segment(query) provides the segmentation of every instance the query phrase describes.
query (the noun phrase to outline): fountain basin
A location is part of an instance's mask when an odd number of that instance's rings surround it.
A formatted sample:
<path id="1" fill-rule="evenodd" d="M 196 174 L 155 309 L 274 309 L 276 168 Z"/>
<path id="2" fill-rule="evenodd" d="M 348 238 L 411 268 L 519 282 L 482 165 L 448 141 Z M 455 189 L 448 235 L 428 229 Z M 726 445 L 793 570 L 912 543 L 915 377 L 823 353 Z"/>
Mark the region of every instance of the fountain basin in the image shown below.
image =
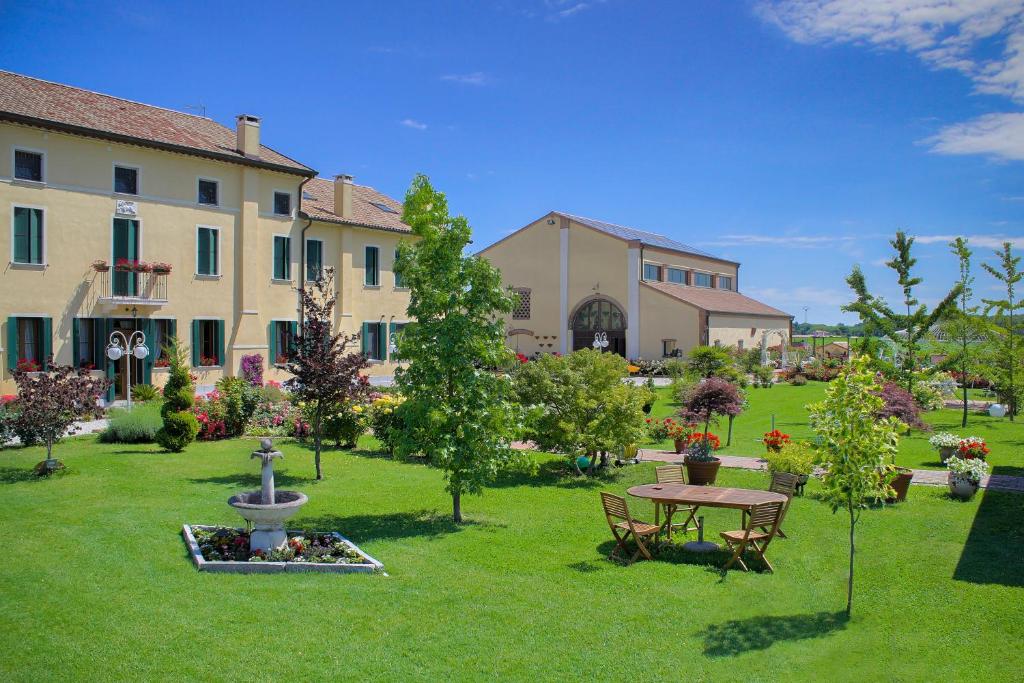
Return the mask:
<path id="1" fill-rule="evenodd" d="M 287 543 L 287 535 L 284 528 L 284 522 L 293 516 L 309 501 L 305 494 L 295 491 L 275 491 L 274 496 L 274 503 L 268 504 L 261 503 L 262 495 L 261 491 L 239 493 L 231 497 L 228 502 L 241 516 L 253 525 L 253 530 L 250 536 L 250 549 L 268 551 L 281 548 Z"/>

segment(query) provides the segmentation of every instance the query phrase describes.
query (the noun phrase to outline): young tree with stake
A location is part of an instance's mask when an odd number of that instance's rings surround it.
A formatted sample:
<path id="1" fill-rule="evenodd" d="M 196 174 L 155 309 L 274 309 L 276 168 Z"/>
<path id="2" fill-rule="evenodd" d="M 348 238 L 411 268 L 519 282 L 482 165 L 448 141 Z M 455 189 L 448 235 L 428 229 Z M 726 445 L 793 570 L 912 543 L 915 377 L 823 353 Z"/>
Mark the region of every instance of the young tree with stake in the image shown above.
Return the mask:
<path id="1" fill-rule="evenodd" d="M 1006 295 L 1005 299 L 982 299 L 987 316 L 995 310 L 997 317 L 991 324 L 993 343 L 988 365 L 995 379 L 996 390 L 1008 404 L 1007 409 L 1012 422 L 1018 409 L 1019 400 L 1024 391 L 1024 340 L 1020 339 L 1019 319 L 1014 316 L 1016 312 L 1024 309 L 1024 300 L 1016 299 L 1016 286 L 1024 277 L 1024 271 L 1019 270 L 1020 257 L 1013 256 L 1011 243 L 1005 242 L 1001 251 L 995 253 L 1000 259 L 999 268 L 983 262 L 982 267 L 1005 286 Z"/>

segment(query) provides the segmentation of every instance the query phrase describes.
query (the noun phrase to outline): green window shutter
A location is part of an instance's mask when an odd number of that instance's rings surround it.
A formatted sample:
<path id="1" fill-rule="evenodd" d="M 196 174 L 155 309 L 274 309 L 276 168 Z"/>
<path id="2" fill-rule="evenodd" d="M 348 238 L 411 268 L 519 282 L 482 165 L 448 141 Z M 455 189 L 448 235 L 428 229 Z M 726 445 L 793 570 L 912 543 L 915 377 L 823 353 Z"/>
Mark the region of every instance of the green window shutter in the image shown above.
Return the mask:
<path id="1" fill-rule="evenodd" d="M 113 382 L 117 369 L 116 364 L 107 357 L 104 349 L 103 357 L 104 367 L 107 379 L 111 381 L 111 383 L 107 390 L 106 399 L 109 403 L 115 399 L 115 387 Z M 108 340 L 114 329 L 114 320 L 110 318 L 103 319 L 104 338 Z"/>
<path id="2" fill-rule="evenodd" d="M 192 367 L 198 367 L 200 363 L 200 320 L 193 320 L 192 323 L 191 345 Z"/>
<path id="3" fill-rule="evenodd" d="M 295 320 L 288 323 L 289 329 L 289 335 L 288 340 L 289 348 L 285 351 L 289 354 L 293 352 L 296 347 L 296 343 L 298 334 L 298 324 Z"/>
<path id="4" fill-rule="evenodd" d="M 364 356 L 368 354 L 368 348 L 369 327 L 371 323 L 365 322 L 362 325 L 362 329 L 360 337 L 361 348 L 361 352 Z"/>
<path id="5" fill-rule="evenodd" d="M 364 284 L 371 286 L 375 286 L 379 285 L 379 252 L 378 247 L 368 246 L 365 248 L 364 271 L 365 269 Z"/>
<path id="6" fill-rule="evenodd" d="M 8 369 L 13 372 L 17 366 L 18 358 L 18 317 L 8 317 L 7 322 L 7 353 Z"/>
<path id="7" fill-rule="evenodd" d="M 93 342 L 92 344 L 93 356 L 90 360 L 97 369 L 102 370 L 104 367 L 104 362 L 107 339 L 105 335 L 105 319 L 101 318 L 92 318 L 93 336 Z"/>
<path id="8" fill-rule="evenodd" d="M 29 210 L 22 207 L 14 207 L 14 261 L 17 263 L 29 263 L 30 243 Z"/>
<path id="9" fill-rule="evenodd" d="M 49 361 L 53 353 L 52 346 L 52 318 L 46 317 L 42 319 L 42 337 L 41 356 L 43 367 L 48 369 L 54 364 Z"/>
<path id="10" fill-rule="evenodd" d="M 81 320 L 75 317 L 72 321 L 72 365 L 77 369 L 81 364 L 79 344 L 80 346 L 80 326 Z"/>
<path id="11" fill-rule="evenodd" d="M 197 258 L 197 273 L 201 275 L 217 275 L 217 252 L 218 246 L 217 241 L 217 230 L 210 228 L 199 228 L 197 240 L 198 245 Z"/>
<path id="12" fill-rule="evenodd" d="M 306 243 L 307 271 L 306 275 L 308 280 L 315 281 L 319 279 L 322 275 L 323 264 L 322 251 L 322 241 L 310 239 Z"/>
<path id="13" fill-rule="evenodd" d="M 378 341 L 377 358 L 380 360 L 386 360 L 387 356 L 388 335 L 387 334 L 387 323 L 378 323 Z"/>
<path id="14" fill-rule="evenodd" d="M 268 353 L 269 357 L 267 366 L 272 368 L 275 364 L 278 353 L 277 346 L 276 322 L 272 322 L 268 324 Z"/>
<path id="15" fill-rule="evenodd" d="M 404 282 L 402 277 L 399 273 L 395 272 L 394 266 L 398 261 L 399 253 L 399 249 L 395 248 L 394 257 L 392 268 L 394 275 L 395 283 L 395 287 L 404 287 Z"/>
<path id="16" fill-rule="evenodd" d="M 223 320 L 216 320 L 216 343 L 218 364 L 224 366 L 226 361 L 225 348 L 225 325 Z"/>
<path id="17" fill-rule="evenodd" d="M 30 230 L 30 258 L 32 263 L 43 264 L 43 244 L 44 236 L 43 213 L 41 209 L 33 209 L 30 213 L 31 217 Z"/>

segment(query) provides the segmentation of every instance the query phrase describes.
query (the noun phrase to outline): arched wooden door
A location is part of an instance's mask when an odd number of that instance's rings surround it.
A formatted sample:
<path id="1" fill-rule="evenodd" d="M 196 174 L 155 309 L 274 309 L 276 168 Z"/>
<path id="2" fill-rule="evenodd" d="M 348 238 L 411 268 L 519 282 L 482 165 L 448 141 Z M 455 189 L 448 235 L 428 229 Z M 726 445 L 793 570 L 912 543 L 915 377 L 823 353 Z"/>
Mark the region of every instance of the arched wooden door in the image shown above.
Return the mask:
<path id="1" fill-rule="evenodd" d="M 599 332 L 603 332 L 607 336 L 608 346 L 603 350 L 625 356 L 625 327 L 626 319 L 620 308 L 608 299 L 596 298 L 586 303 L 578 309 L 572 321 L 573 340 L 572 351 L 587 348 L 593 348 L 594 339 Z"/>

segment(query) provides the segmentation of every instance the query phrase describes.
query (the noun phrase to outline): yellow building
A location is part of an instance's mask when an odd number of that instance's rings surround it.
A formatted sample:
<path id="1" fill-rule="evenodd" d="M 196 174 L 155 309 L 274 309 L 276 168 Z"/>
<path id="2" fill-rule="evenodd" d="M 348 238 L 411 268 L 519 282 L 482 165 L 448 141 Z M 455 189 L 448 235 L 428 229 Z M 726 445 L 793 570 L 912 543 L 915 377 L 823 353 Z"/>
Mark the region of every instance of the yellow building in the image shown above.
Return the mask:
<path id="1" fill-rule="evenodd" d="M 793 316 L 739 293 L 739 264 L 713 256 L 661 235 L 554 211 L 484 249 L 481 254 L 502 271 L 504 281 L 519 294 L 519 304 L 508 320 L 509 345 L 529 357 L 538 353 L 567 352 L 595 345 L 633 359 L 652 359 L 684 354 L 695 346 L 705 344 L 749 349 L 760 346 L 767 333 L 783 332 L 788 339 Z"/>
<path id="2" fill-rule="evenodd" d="M 108 362 L 104 350 L 113 331 L 144 331 L 153 354 L 135 362 L 131 382 L 162 384 L 160 347 L 172 335 L 189 344 L 199 387 L 209 387 L 222 376 L 238 374 L 242 355 L 262 354 L 268 379 L 284 380 L 288 375 L 274 365 L 296 327 L 298 302 L 296 288 L 328 267 L 335 268 L 339 300 L 336 320 L 340 330 L 361 334 L 362 349 L 372 360 L 370 375 L 392 374 L 389 337 L 404 321 L 409 296 L 391 270 L 397 244 L 410 230 L 400 221 L 401 204 L 343 175 L 331 180 L 317 178 L 314 170 L 260 143 L 260 119 L 249 115 L 238 115 L 234 130 L 205 118 L 0 71 L 0 203 L 11 228 L 0 231 L 0 246 L 8 261 L 0 277 L 0 393 L 14 392 L 11 372 L 19 365 L 40 366 L 51 353 L 57 363 L 93 366 L 115 380 L 110 398 L 123 397 L 126 387 L 125 361 Z"/>

